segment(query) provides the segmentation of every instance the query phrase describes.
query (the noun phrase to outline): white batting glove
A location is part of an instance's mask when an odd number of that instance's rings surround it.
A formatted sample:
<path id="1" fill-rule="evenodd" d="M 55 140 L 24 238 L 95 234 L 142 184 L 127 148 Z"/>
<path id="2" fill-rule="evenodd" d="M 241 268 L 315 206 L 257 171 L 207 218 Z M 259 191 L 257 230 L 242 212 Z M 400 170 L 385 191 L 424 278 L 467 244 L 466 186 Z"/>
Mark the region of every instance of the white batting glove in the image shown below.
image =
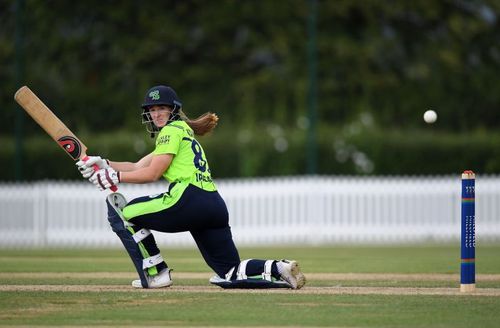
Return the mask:
<path id="1" fill-rule="evenodd" d="M 82 174 L 83 178 L 87 179 L 91 177 L 94 173 L 95 171 L 93 167 L 93 165 L 97 165 L 99 169 L 102 169 L 109 168 L 109 161 L 100 157 L 101 156 L 88 156 L 88 159 L 85 161 L 81 160 L 76 163 L 76 165 L 81 174 Z"/>
<path id="2" fill-rule="evenodd" d="M 102 191 L 106 189 L 112 188 L 120 183 L 120 172 L 115 171 L 113 168 L 109 167 L 107 168 L 99 170 L 89 178 L 89 181 L 93 183 L 98 189 Z"/>

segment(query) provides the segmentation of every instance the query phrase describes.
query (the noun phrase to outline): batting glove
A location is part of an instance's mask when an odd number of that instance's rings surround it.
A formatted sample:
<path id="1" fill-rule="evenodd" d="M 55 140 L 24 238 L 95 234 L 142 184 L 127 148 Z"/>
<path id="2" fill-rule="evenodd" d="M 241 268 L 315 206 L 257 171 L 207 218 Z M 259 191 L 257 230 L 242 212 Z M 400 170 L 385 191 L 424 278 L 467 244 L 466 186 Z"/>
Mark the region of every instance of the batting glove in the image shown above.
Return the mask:
<path id="1" fill-rule="evenodd" d="M 99 170 L 89 178 L 89 181 L 93 183 L 98 189 L 102 191 L 106 189 L 112 188 L 120 183 L 120 172 L 115 171 L 113 168 L 109 167 L 107 168 Z"/>
<path id="2" fill-rule="evenodd" d="M 88 156 L 88 159 L 85 161 L 81 160 L 76 163 L 76 165 L 81 174 L 82 174 L 83 178 L 87 179 L 91 177 L 94 173 L 95 171 L 93 167 L 95 164 L 100 169 L 105 169 L 111 167 L 109 166 L 109 162 L 107 159 L 103 159 L 99 156 Z"/>

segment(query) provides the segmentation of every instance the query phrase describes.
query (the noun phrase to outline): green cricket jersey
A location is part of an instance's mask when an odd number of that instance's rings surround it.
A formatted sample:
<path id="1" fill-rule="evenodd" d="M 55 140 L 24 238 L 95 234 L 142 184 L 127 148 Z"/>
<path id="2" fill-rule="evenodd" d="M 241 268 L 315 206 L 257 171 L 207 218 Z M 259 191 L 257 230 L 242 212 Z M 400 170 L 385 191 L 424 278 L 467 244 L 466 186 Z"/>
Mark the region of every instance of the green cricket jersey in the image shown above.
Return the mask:
<path id="1" fill-rule="evenodd" d="M 173 154 L 174 156 L 169 168 L 164 172 L 163 177 L 172 184 L 176 184 L 161 198 L 153 198 L 147 202 L 143 202 L 126 206 L 123 210 L 124 217 L 128 220 L 139 215 L 157 212 L 172 206 L 180 199 L 185 189 L 191 184 L 207 191 L 216 191 L 217 189 L 211 177 L 209 166 L 202 147 L 194 137 L 194 132 L 185 121 L 174 121 L 162 128 L 156 140 L 156 145 L 152 155 Z"/>
<path id="2" fill-rule="evenodd" d="M 193 131 L 185 121 L 175 121 L 162 128 L 156 140 L 156 145 L 153 155 L 170 154 L 175 154 L 172 162 L 169 167 L 163 175 L 164 178 L 170 182 L 175 182 L 183 184 L 191 184 L 207 191 L 215 191 L 216 187 L 212 180 L 209 166 L 202 147 L 194 137 Z"/>

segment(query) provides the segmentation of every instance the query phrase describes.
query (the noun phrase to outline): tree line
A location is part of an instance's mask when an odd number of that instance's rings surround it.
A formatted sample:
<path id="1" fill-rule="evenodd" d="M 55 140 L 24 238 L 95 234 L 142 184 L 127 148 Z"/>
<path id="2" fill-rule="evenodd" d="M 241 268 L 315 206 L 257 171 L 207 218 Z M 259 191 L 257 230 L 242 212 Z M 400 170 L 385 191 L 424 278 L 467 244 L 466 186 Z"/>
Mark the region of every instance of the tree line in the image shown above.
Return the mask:
<path id="1" fill-rule="evenodd" d="M 78 2 L 25 0 L 0 2 L 0 107 L 0 137 L 13 137 L 17 109 L 12 97 L 19 84 L 29 84 L 77 134 L 124 130 L 134 133 L 140 131 L 140 104 L 147 88 L 157 84 L 167 84 L 176 89 L 189 116 L 197 116 L 209 110 L 219 114 L 221 125 L 238 133 L 245 129 L 257 131 L 267 125 L 276 125 L 285 130 L 308 128 L 307 96 L 309 91 L 308 52 L 309 36 L 306 30 L 312 1 L 302 0 L 278 1 L 187 1 L 82 1 Z M 497 80 L 500 70 L 500 3 L 492 0 L 404 1 L 347 0 L 343 1 L 317 1 L 316 29 L 318 121 L 321 126 L 338 130 L 356 126 L 366 129 L 419 131 L 431 128 L 423 123 L 422 113 L 429 108 L 438 111 L 438 121 L 431 127 L 438 133 L 464 134 L 480 131 L 494 131 L 499 124 L 498 107 L 500 103 Z M 43 132 L 25 116 L 23 133 L 26 138 Z M 21 11 L 15 14 L 20 2 L 24 3 Z"/>

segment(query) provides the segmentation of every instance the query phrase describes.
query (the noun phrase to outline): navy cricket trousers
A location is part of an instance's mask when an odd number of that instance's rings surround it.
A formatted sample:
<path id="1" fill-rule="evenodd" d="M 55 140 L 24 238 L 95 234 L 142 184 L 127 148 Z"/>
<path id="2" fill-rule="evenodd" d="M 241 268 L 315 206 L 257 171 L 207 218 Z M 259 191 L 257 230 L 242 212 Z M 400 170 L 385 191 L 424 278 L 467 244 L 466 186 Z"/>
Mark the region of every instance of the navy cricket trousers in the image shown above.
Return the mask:
<path id="1" fill-rule="evenodd" d="M 189 185 L 177 203 L 171 207 L 157 212 L 136 216 L 129 220 L 137 229 L 145 228 L 162 232 L 171 233 L 190 231 L 205 261 L 211 269 L 223 278 L 229 270 L 240 263 L 239 255 L 232 238 L 227 207 L 224 201 L 217 191 L 209 192 L 192 185 Z M 151 256 L 160 253 L 152 235 L 151 235 L 142 241 Z M 136 198 L 126 205 L 153 200 L 149 196 Z"/>

